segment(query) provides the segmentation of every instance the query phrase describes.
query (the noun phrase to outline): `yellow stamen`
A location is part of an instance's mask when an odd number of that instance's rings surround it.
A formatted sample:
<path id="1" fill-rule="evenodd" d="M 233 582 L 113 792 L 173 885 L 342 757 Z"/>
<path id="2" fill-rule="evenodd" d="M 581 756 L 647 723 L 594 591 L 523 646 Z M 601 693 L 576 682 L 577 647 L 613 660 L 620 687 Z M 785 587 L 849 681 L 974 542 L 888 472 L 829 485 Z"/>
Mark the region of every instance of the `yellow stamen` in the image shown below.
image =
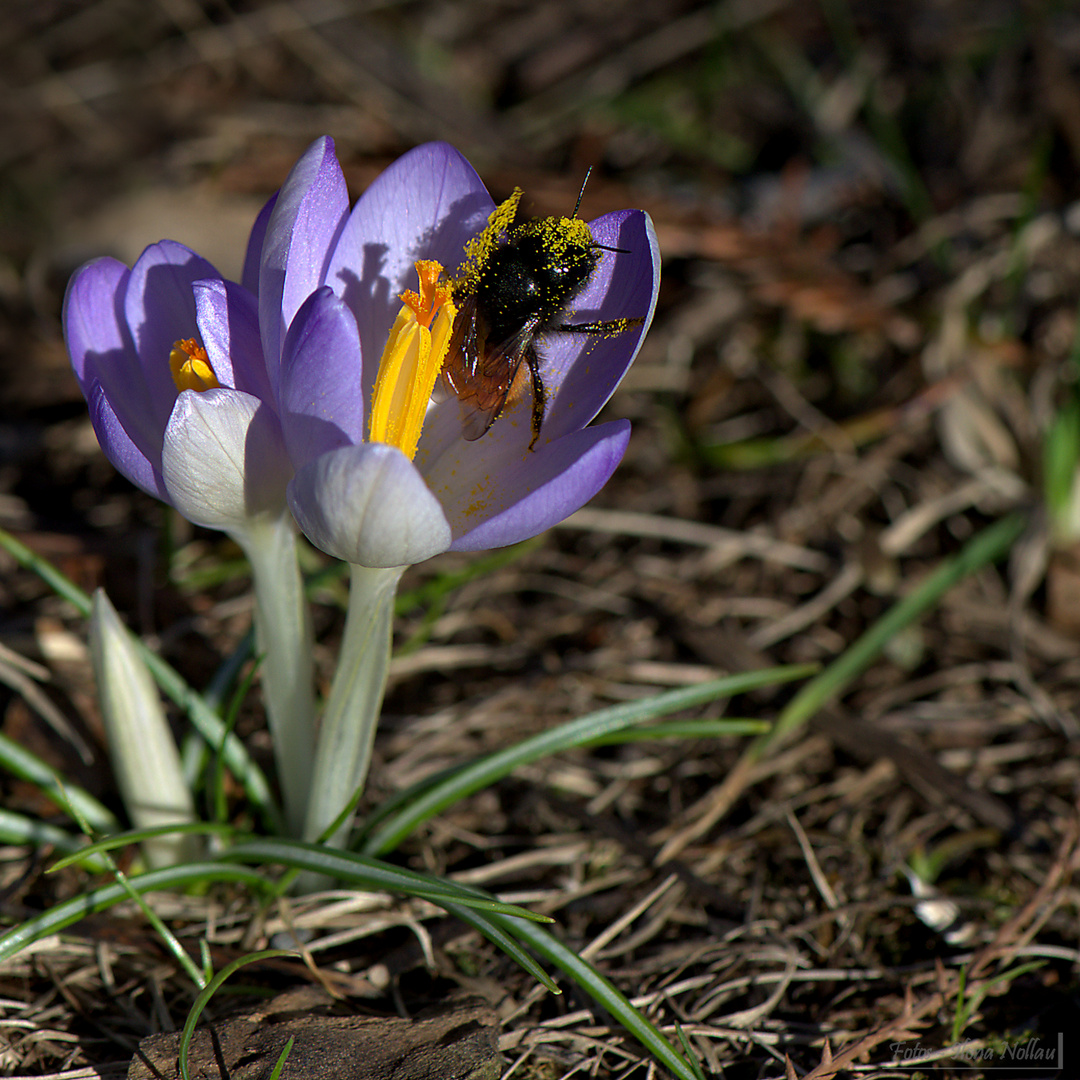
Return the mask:
<path id="1" fill-rule="evenodd" d="M 449 283 L 438 281 L 443 269 L 439 262 L 424 260 L 415 263 L 419 279 L 419 293 L 407 291 L 400 296 L 403 305 L 390 332 L 377 375 L 369 424 L 369 437 L 372 442 L 381 442 L 396 446 L 411 460 L 415 454 L 433 388 L 448 351 L 457 309 L 451 298 Z"/>
<path id="2" fill-rule="evenodd" d="M 199 392 L 220 387 L 220 385 L 210 365 L 207 352 L 194 338 L 175 341 L 169 356 L 170 369 L 175 383 L 179 391 L 192 390 Z"/>

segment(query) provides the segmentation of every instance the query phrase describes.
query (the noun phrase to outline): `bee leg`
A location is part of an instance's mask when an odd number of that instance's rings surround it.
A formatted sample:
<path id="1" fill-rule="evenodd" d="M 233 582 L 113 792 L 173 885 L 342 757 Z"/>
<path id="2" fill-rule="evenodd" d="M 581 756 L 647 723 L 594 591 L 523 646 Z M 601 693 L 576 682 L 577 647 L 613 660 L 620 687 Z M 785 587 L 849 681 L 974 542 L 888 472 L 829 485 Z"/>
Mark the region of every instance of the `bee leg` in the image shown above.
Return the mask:
<path id="1" fill-rule="evenodd" d="M 608 337 L 615 336 L 639 327 L 644 324 L 644 319 L 640 317 L 601 321 L 572 324 L 561 324 L 556 329 L 561 332 L 602 335 Z"/>
<path id="2" fill-rule="evenodd" d="M 532 382 L 532 407 L 531 422 L 532 434 L 528 448 L 532 450 L 539 437 L 544 417 L 546 404 L 546 389 L 540 374 L 538 358 L 534 355 L 529 358 L 529 366 Z"/>

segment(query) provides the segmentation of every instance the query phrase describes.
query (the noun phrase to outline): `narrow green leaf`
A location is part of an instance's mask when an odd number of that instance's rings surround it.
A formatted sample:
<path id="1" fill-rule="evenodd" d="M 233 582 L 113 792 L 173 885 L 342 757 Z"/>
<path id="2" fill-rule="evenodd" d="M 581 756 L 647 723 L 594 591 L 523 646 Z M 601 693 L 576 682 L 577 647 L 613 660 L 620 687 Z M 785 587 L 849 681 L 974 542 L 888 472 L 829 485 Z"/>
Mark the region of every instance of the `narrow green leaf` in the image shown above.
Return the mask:
<path id="1" fill-rule="evenodd" d="M 561 994 L 561 990 L 542 967 L 518 943 L 513 937 L 493 922 L 491 918 L 476 910 L 446 901 L 441 904 L 448 913 L 476 929 L 552 993 Z"/>
<path id="2" fill-rule="evenodd" d="M 294 1045 L 295 1037 L 291 1035 L 278 1058 L 272 1071 L 269 1080 L 279 1080 L 281 1073 Z"/>
<path id="3" fill-rule="evenodd" d="M 1043 439 L 1043 481 L 1044 499 L 1052 518 L 1056 521 L 1067 520 L 1080 456 L 1080 401 L 1072 396 L 1056 413 Z"/>
<path id="4" fill-rule="evenodd" d="M 676 1022 L 675 1027 L 684 1055 L 694 1072 L 698 1080 L 706 1080 L 704 1072 L 693 1053 L 693 1049 L 682 1025 Z"/>
<path id="5" fill-rule="evenodd" d="M 590 747 L 670 739 L 702 739 L 766 734 L 771 728 L 771 722 L 751 719 L 732 718 L 728 719 L 689 720 L 637 727 L 601 737 L 584 744 Z"/>
<path id="6" fill-rule="evenodd" d="M 420 873 L 400 868 L 373 858 L 288 839 L 255 839 L 231 847 L 219 857 L 224 861 L 254 862 L 259 864 L 278 863 L 298 870 L 323 874 L 356 884 L 366 889 L 395 892 L 426 899 L 441 906 L 447 902 L 528 921 L 551 922 L 549 917 L 536 914 L 519 906 L 498 901 L 478 890 Z"/>
<path id="7" fill-rule="evenodd" d="M 15 845 L 50 846 L 59 851 L 70 853 L 60 861 L 65 865 L 76 864 L 91 872 L 99 873 L 110 870 L 109 863 L 91 849 L 84 836 L 76 836 L 56 826 L 0 808 L 0 842 Z"/>
<path id="8" fill-rule="evenodd" d="M 498 781 L 520 766 L 571 748 L 587 745 L 659 716 L 765 686 L 805 678 L 817 670 L 815 665 L 795 665 L 739 674 L 696 686 L 671 691 L 646 699 L 608 708 L 551 729 L 505 750 L 486 756 L 455 772 L 445 780 L 423 792 L 403 809 L 392 816 L 374 831 L 369 831 L 361 846 L 364 854 L 377 855 L 392 850 L 422 823 L 461 799 Z"/>
<path id="9" fill-rule="evenodd" d="M 91 613 L 91 600 L 88 594 L 79 588 L 49 562 L 24 545 L 4 529 L 0 529 L 0 544 L 19 564 L 37 574 L 53 591 L 73 605 L 79 614 L 85 618 L 89 618 Z"/>
<path id="10" fill-rule="evenodd" d="M 136 638 L 137 643 L 143 652 L 143 658 L 162 690 L 188 715 L 193 725 L 211 747 L 219 747 L 230 770 L 245 789 L 246 796 L 271 832 L 279 832 L 283 829 L 281 813 L 271 793 L 265 774 L 255 763 L 238 737 L 228 730 L 224 722 L 171 666 Z"/>
<path id="11" fill-rule="evenodd" d="M 90 915 L 107 909 L 129 898 L 129 891 L 121 883 L 113 883 L 87 892 L 55 906 L 47 911 L 14 927 L 0 937 L 0 961 L 9 959 L 25 947 Z M 253 889 L 269 890 L 272 884 L 259 873 L 247 867 L 203 862 L 164 868 L 128 878 L 126 883 L 139 894 L 157 890 L 183 888 L 195 885 L 217 884 L 225 881 L 241 883 Z"/>
<path id="12" fill-rule="evenodd" d="M 253 665 L 236 688 L 223 717 L 224 727 L 222 740 L 213 749 L 213 766 L 207 785 L 212 820 L 222 823 L 226 822 L 228 818 L 226 771 L 227 765 L 224 749 L 225 741 L 232 736 L 240 713 L 240 708 L 246 699 L 255 680 L 259 665 Z M 246 637 L 253 639 L 253 632 Z"/>
<path id="13" fill-rule="evenodd" d="M 176 937 L 157 914 L 131 885 L 129 879 L 116 864 L 108 853 L 102 853 L 102 857 L 108 864 L 115 881 L 139 908 L 151 926 L 180 965 L 198 986 L 203 986 L 202 975 Z M 68 811 L 73 813 L 79 826 L 85 834 L 90 835 L 91 829 L 87 822 L 69 804 Z"/>
<path id="14" fill-rule="evenodd" d="M 46 763 L 19 744 L 0 734 L 0 766 L 15 776 L 36 786 L 61 808 L 71 807 L 92 829 L 102 832 L 113 832 L 120 827 L 116 817 L 94 797 L 81 788 L 69 784 Z"/>
<path id="15" fill-rule="evenodd" d="M 138 907 L 147 921 L 160 938 L 165 947 L 197 987 L 202 988 L 206 980 L 203 972 L 184 948 L 174 933 L 165 923 L 155 910 L 131 884 L 131 880 L 114 862 L 112 872 L 115 879 L 127 895 Z"/>
<path id="16" fill-rule="evenodd" d="M 674 1048 L 661 1032 L 631 1004 L 627 998 L 590 964 L 544 929 L 534 924 L 492 915 L 491 919 L 569 976 L 580 988 L 609 1013 L 647 1049 L 660 1064 L 682 1080 L 699 1080 L 697 1072 Z"/>
<path id="17" fill-rule="evenodd" d="M 184 1080 L 190 1080 L 188 1065 L 188 1051 L 200 1016 L 213 996 L 224 982 L 241 967 L 257 962 L 295 954 L 287 950 L 264 950 L 238 958 L 230 963 L 211 979 L 195 1000 L 189 1013 L 182 1031 L 178 1051 L 180 1073 Z"/>
<path id="18" fill-rule="evenodd" d="M 772 731 L 756 740 L 746 754 L 755 760 L 803 725 L 827 702 L 836 697 L 877 658 L 891 639 L 937 604 L 945 593 L 969 574 L 1004 557 L 1026 526 L 1026 515 L 1014 513 L 998 521 L 973 537 L 958 554 L 945 560 L 930 574 L 874 624 L 819 675 L 802 688 L 782 711 Z"/>
<path id="19" fill-rule="evenodd" d="M 68 856 L 63 857 L 49 867 L 48 872 L 53 873 L 61 870 L 73 863 L 81 861 L 85 857 L 114 850 L 118 848 L 139 843 L 164 835 L 178 834 L 211 835 L 231 836 L 238 830 L 230 826 L 216 823 L 193 822 L 191 823 L 166 825 L 143 829 L 134 829 L 112 834 L 93 843 Z"/>

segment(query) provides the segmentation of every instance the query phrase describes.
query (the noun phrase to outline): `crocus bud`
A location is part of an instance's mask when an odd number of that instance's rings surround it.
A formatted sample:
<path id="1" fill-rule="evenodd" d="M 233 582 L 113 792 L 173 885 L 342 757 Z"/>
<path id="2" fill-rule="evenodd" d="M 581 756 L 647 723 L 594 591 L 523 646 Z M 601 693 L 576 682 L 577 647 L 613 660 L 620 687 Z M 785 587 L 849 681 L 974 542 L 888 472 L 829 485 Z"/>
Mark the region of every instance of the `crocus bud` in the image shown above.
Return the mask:
<path id="1" fill-rule="evenodd" d="M 193 822 L 196 818 L 192 796 L 184 781 L 178 750 L 163 709 L 157 686 L 135 648 L 131 636 L 103 591 L 99 589 L 94 595 L 90 627 L 91 654 L 114 774 L 131 823 L 138 829 Z M 164 836 L 143 842 L 142 853 L 150 868 L 166 866 L 194 858 L 198 851 L 198 838 L 186 835 Z"/>

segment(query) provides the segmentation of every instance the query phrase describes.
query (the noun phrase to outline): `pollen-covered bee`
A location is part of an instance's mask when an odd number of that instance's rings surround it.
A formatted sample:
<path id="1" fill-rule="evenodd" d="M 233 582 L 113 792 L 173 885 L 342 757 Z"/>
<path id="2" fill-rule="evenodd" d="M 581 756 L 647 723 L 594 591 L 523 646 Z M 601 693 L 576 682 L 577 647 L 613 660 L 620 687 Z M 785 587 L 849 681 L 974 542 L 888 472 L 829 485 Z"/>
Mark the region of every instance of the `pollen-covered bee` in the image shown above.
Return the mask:
<path id="1" fill-rule="evenodd" d="M 518 189 L 491 214 L 486 229 L 466 247 L 466 260 L 459 276 L 451 280 L 451 293 L 458 308 L 451 343 L 442 374 L 445 387 L 460 400 L 465 439 L 474 441 L 486 433 L 502 413 L 508 401 L 531 388 L 532 404 L 530 450 L 538 439 L 545 412 L 546 396 L 537 349 L 537 336 L 557 333 L 614 336 L 643 325 L 643 317 L 580 323 L 564 322 L 569 304 L 593 277 L 603 251 L 626 252 L 596 243 L 587 224 L 576 217 L 582 195 L 572 217 L 546 217 L 513 224 L 522 190 Z"/>

